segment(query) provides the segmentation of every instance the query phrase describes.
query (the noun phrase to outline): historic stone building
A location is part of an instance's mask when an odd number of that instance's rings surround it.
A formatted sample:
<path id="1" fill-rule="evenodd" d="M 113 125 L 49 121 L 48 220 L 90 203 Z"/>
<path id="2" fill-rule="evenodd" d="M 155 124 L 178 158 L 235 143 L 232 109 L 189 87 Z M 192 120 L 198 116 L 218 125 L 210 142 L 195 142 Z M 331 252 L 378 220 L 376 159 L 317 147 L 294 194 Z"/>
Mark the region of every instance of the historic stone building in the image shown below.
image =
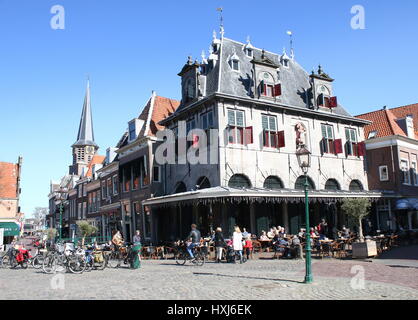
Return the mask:
<path id="1" fill-rule="evenodd" d="M 309 172 L 311 223 L 316 225 L 322 217 L 327 219 L 331 227 L 341 227 L 347 221 L 339 209 L 339 202 L 346 197 L 379 197 L 378 193 L 368 192 L 367 172 L 364 161 L 364 126 L 371 122 L 351 116 L 337 100 L 333 87 L 333 79 L 319 67 L 317 72 L 307 73 L 296 61 L 292 55 L 272 53 L 255 47 L 248 41 L 244 43 L 225 38 L 221 29 L 220 39 L 214 34 L 208 59 L 204 55 L 201 62 L 194 61 L 190 58 L 181 70 L 182 101 L 177 111 L 159 123 L 176 132 L 176 147 L 186 141 L 187 147 L 196 148 L 201 156 L 207 159 L 207 163 L 189 164 L 182 152 L 177 152 L 175 164 L 164 163 L 162 172 L 165 183 L 165 195 L 148 199 L 142 203 L 152 212 L 155 236 L 158 240 L 172 240 L 186 236 L 192 222 L 197 223 L 204 233 L 217 226 L 221 226 L 228 234 L 236 224 L 258 234 L 272 226 L 283 225 L 292 233 L 305 226 L 303 210 L 303 188 L 304 178 L 295 154 L 300 145 L 305 145 L 312 154 Z M 213 128 L 218 132 L 206 140 L 204 132 L 208 133 Z M 202 146 L 210 145 L 206 153 L 202 152 Z"/>

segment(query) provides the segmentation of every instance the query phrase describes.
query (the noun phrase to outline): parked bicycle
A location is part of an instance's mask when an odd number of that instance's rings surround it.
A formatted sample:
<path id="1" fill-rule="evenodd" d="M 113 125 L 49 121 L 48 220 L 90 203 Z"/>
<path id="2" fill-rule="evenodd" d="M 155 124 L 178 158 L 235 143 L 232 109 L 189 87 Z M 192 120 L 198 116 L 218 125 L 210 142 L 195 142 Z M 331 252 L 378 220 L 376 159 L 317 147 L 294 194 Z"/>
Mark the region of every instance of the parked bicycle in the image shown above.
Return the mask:
<path id="1" fill-rule="evenodd" d="M 99 270 L 104 270 L 107 264 L 107 260 L 102 250 L 95 250 L 92 248 L 88 248 L 89 249 L 85 250 L 86 268 L 87 271 L 90 271 L 94 269 Z"/>
<path id="2" fill-rule="evenodd" d="M 49 274 L 54 273 L 58 271 L 69 271 L 72 273 L 79 274 L 85 271 L 87 265 L 85 257 L 85 251 L 82 249 L 72 249 L 62 250 L 59 246 L 59 249 L 52 252 L 47 255 L 44 259 L 42 267 L 44 272 Z"/>

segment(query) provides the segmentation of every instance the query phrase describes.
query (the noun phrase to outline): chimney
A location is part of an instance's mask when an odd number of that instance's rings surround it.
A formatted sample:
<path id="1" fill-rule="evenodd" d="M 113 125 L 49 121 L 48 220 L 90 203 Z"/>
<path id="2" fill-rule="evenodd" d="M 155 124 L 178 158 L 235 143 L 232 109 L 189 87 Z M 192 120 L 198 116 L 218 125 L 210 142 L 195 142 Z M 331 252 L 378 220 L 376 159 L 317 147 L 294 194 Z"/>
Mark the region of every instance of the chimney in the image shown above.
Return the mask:
<path id="1" fill-rule="evenodd" d="M 414 126 L 413 117 L 410 113 L 409 115 L 407 115 L 405 119 L 406 123 L 406 132 L 408 137 L 414 139 L 415 137 L 415 133 Z"/>

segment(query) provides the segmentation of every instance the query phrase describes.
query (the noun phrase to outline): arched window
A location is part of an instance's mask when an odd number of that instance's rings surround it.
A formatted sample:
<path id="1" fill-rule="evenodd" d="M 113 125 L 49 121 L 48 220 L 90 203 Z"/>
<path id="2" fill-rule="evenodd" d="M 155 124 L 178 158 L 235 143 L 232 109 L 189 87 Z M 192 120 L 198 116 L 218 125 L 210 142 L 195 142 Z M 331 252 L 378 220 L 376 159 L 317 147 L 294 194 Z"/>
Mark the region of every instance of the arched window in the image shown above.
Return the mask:
<path id="1" fill-rule="evenodd" d="M 305 180 L 305 176 L 302 176 L 298 177 L 295 183 L 295 189 L 300 190 L 304 190 Z M 315 186 L 311 178 L 309 177 L 307 177 L 308 183 L 308 190 L 315 190 Z"/>
<path id="2" fill-rule="evenodd" d="M 197 181 L 196 186 L 197 189 L 204 189 L 209 188 L 211 187 L 209 179 L 205 176 L 201 176 Z"/>
<path id="3" fill-rule="evenodd" d="M 349 190 L 352 191 L 362 191 L 364 190 L 363 187 L 362 183 L 358 180 L 352 180 L 349 186 Z"/>
<path id="4" fill-rule="evenodd" d="M 333 190 L 331 191 L 341 190 L 338 181 L 334 179 L 328 179 L 326 182 L 325 186 L 325 190 Z"/>
<path id="5" fill-rule="evenodd" d="M 229 181 L 228 184 L 229 187 L 240 188 L 251 188 L 251 183 L 249 179 L 244 175 L 240 174 L 236 174 L 232 176 Z"/>
<path id="6" fill-rule="evenodd" d="M 186 192 L 187 190 L 186 186 L 184 182 L 181 181 L 176 184 L 175 192 L 173 193 L 179 193 Z"/>
<path id="7" fill-rule="evenodd" d="M 283 184 L 281 180 L 276 176 L 270 176 L 265 179 L 263 187 L 267 189 L 275 190 L 276 189 L 281 189 L 283 188 Z"/>

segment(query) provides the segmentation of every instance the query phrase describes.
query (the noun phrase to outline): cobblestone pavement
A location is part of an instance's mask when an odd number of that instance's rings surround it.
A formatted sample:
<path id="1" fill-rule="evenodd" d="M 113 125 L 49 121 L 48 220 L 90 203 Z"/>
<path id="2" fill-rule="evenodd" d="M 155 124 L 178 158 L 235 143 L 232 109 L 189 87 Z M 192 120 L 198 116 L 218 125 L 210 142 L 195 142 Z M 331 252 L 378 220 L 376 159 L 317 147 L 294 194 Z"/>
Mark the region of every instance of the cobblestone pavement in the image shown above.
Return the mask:
<path id="1" fill-rule="evenodd" d="M 173 260 L 144 260 L 141 269 L 133 270 L 126 268 L 86 272 L 80 275 L 67 273 L 54 275 L 45 274 L 41 271 L 30 268 L 26 270 L 0 269 L 0 299 L 201 299 L 217 299 L 221 300 L 236 299 L 274 299 L 318 299 L 418 299 L 418 272 L 414 270 L 403 276 L 406 270 L 368 262 L 342 261 L 327 259 L 313 262 L 314 282 L 311 286 L 302 283 L 304 276 L 304 260 L 258 260 L 251 260 L 243 264 L 216 264 L 210 261 L 202 267 L 191 265 L 177 266 Z M 366 279 L 364 288 L 356 289 L 350 285 L 353 276 L 350 272 L 352 264 L 364 266 Z"/>

